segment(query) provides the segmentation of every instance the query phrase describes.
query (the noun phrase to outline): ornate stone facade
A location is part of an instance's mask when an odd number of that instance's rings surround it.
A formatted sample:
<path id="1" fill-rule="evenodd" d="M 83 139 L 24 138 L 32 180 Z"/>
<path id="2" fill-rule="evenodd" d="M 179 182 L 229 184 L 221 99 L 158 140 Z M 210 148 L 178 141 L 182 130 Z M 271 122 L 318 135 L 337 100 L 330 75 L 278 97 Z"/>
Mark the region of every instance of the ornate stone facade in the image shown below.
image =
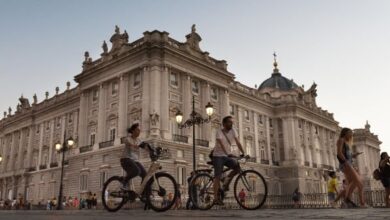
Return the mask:
<path id="1" fill-rule="evenodd" d="M 21 97 L 16 111 L 13 115 L 11 107 L 0 122 L 0 153 L 3 158 L 0 168 L 0 199 L 12 198 L 20 194 L 34 203 L 58 196 L 61 160 L 53 145 L 71 136 L 76 140 L 76 146 L 67 153 L 64 178 L 64 195 L 79 197 L 89 191 L 99 193 L 103 182 L 110 176 L 123 174 L 118 159 L 122 148 L 121 138 L 126 135 L 126 128 L 133 122 L 141 122 L 142 138 L 169 149 L 170 154 L 162 161 L 163 168 L 174 175 L 179 183 L 187 187 L 186 179 L 192 169 L 192 128 L 179 130 L 175 120 L 177 110 L 184 112 L 184 119 L 190 115 L 192 108 L 192 96 L 195 96 L 195 110 L 206 117 L 204 107 L 209 101 L 214 105 L 215 113 L 212 117 L 212 122 L 195 128 L 196 138 L 196 163 L 198 167 L 206 167 L 207 156 L 215 143 L 215 134 L 224 116 L 232 115 L 241 141 L 247 152 L 253 159 L 245 165 L 260 171 L 267 179 L 270 194 L 290 194 L 298 185 L 302 192 L 325 192 L 326 171 L 337 169 L 336 152 L 336 142 L 340 129 L 332 114 L 316 105 L 316 83 L 307 90 L 282 76 L 275 59 L 273 75 L 257 88 L 251 88 L 236 81 L 234 74 L 228 71 L 226 61 L 212 58 L 208 52 L 202 51 L 199 44 L 201 39 L 194 26 L 184 43 L 172 39 L 167 32 L 146 31 L 143 37 L 130 43 L 127 32 L 121 33 L 118 26 L 110 40 L 112 46 L 110 50 L 104 40 L 100 59 L 93 60 L 86 51 L 81 73 L 74 77 L 78 85 L 71 90 L 68 82 L 66 91 L 50 97 L 47 91 L 45 100 L 38 102 L 35 94 L 31 106 L 28 99 Z M 376 187 L 370 175 L 378 162 L 380 142 L 367 125 L 365 129 L 356 129 L 354 151 L 364 151 L 355 164 L 366 179 L 366 187 Z M 141 159 L 148 168 L 148 158 L 142 153 Z"/>

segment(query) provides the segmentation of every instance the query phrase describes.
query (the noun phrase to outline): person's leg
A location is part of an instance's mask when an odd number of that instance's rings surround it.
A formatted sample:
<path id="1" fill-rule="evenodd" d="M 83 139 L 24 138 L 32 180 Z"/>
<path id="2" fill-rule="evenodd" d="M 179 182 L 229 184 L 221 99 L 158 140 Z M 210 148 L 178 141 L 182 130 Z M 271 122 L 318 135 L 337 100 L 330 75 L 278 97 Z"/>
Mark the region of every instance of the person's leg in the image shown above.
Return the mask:
<path id="1" fill-rule="evenodd" d="M 228 190 L 228 187 L 231 181 L 235 175 L 239 172 L 240 168 L 239 164 L 236 159 L 231 158 L 228 157 L 224 158 L 224 165 L 233 170 L 228 174 L 227 178 L 224 183 L 224 190 Z"/>
<path id="2" fill-rule="evenodd" d="M 339 193 L 336 198 L 334 202 L 337 203 L 340 199 L 345 197 L 346 192 L 347 191 L 343 190 L 340 192 Z"/>
<path id="3" fill-rule="evenodd" d="M 126 176 L 124 180 L 125 183 L 127 184 L 129 180 L 136 176 L 138 176 L 140 171 L 137 165 L 137 163 L 129 158 L 123 158 L 120 160 L 122 168 L 125 170 L 127 175 Z"/>
<path id="4" fill-rule="evenodd" d="M 354 168 L 352 168 L 351 173 L 352 178 L 355 183 L 355 184 L 358 189 L 358 194 L 360 202 L 360 205 L 364 206 L 365 205 L 365 201 L 363 193 L 363 184 L 359 174 L 358 174 Z"/>
<path id="5" fill-rule="evenodd" d="M 217 201 L 217 203 L 221 203 L 219 196 L 220 181 L 223 169 L 224 164 L 223 157 L 215 157 L 213 158 L 214 172 L 215 174 L 213 182 L 214 197 L 214 201 Z"/>

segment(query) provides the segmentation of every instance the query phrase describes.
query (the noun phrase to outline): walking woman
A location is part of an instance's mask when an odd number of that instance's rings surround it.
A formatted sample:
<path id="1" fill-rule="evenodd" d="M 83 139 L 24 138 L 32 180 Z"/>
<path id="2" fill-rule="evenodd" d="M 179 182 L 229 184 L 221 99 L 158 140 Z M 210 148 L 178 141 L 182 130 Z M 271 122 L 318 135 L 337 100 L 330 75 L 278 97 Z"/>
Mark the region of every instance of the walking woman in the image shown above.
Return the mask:
<path id="1" fill-rule="evenodd" d="M 363 195 L 363 184 L 361 180 L 360 176 L 357 171 L 353 168 L 351 159 L 362 153 L 360 152 L 353 154 L 351 150 L 353 133 L 351 129 L 347 128 L 343 128 L 337 141 L 337 158 L 340 164 L 340 169 L 344 174 L 347 179 L 348 185 L 344 202 L 350 207 L 356 207 L 358 206 L 351 201 L 351 196 L 357 186 L 360 203 L 360 207 L 367 207 Z"/>

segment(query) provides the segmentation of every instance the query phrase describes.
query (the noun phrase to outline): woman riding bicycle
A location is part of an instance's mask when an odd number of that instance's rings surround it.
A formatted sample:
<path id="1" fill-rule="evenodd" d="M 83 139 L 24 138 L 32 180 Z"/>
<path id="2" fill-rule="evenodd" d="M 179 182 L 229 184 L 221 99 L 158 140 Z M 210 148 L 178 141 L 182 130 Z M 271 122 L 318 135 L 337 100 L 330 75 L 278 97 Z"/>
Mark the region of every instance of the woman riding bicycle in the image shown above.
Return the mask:
<path id="1" fill-rule="evenodd" d="M 139 148 L 143 148 L 144 150 L 144 145 L 139 138 L 140 132 L 140 127 L 139 123 L 135 123 L 127 129 L 128 135 L 125 139 L 125 144 L 120 161 L 122 167 L 126 172 L 126 176 L 124 180 L 124 185 L 123 190 L 129 190 L 129 180 L 139 175 L 143 180 L 146 174 L 145 169 L 142 164 L 138 162 Z"/>
<path id="2" fill-rule="evenodd" d="M 214 181 L 214 204 L 219 205 L 223 205 L 223 202 L 218 195 L 220 186 L 221 176 L 223 172 L 223 167 L 226 166 L 232 169 L 227 178 L 224 182 L 224 189 L 227 189 L 230 179 L 234 177 L 239 171 L 239 166 L 238 162 L 234 159 L 230 157 L 231 155 L 231 149 L 232 143 L 236 143 L 243 155 L 244 151 L 240 142 L 239 141 L 237 133 L 233 128 L 233 120 L 232 116 L 225 116 L 222 122 L 223 128 L 219 129 L 216 135 L 216 143 L 215 147 L 213 151 L 213 160 L 212 158 L 213 163 L 215 176 Z"/>

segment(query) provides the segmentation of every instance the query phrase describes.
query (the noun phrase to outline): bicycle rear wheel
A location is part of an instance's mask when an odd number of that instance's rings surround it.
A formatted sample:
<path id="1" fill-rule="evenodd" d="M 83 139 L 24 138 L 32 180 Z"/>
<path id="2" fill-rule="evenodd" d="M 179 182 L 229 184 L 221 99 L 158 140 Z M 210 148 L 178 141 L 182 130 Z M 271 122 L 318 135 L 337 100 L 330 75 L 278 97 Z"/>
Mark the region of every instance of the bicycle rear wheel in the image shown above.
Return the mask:
<path id="1" fill-rule="evenodd" d="M 119 210 L 126 203 L 127 199 L 127 192 L 122 190 L 121 188 L 123 185 L 123 177 L 115 176 L 113 176 L 106 181 L 103 186 L 102 193 L 102 203 L 105 209 L 111 212 L 115 212 Z"/>
<path id="2" fill-rule="evenodd" d="M 264 203 L 266 199 L 268 191 L 267 190 L 267 185 L 262 175 L 256 171 L 252 170 L 247 170 L 238 175 L 235 181 L 234 188 L 234 192 L 235 198 L 239 205 L 243 208 L 249 210 L 254 210 L 260 208 Z"/>
<path id="3" fill-rule="evenodd" d="M 190 184 L 190 188 L 191 198 L 193 205 L 197 208 L 201 210 L 208 210 L 212 208 L 214 199 L 213 179 L 211 175 L 207 173 L 198 173 L 192 180 Z"/>
<path id="4" fill-rule="evenodd" d="M 147 205 L 152 209 L 157 212 L 161 212 L 169 210 L 175 202 L 177 198 L 178 193 L 178 189 L 177 184 L 174 178 L 170 174 L 161 172 L 155 174 L 155 178 L 150 179 L 146 186 L 145 192 Z"/>

